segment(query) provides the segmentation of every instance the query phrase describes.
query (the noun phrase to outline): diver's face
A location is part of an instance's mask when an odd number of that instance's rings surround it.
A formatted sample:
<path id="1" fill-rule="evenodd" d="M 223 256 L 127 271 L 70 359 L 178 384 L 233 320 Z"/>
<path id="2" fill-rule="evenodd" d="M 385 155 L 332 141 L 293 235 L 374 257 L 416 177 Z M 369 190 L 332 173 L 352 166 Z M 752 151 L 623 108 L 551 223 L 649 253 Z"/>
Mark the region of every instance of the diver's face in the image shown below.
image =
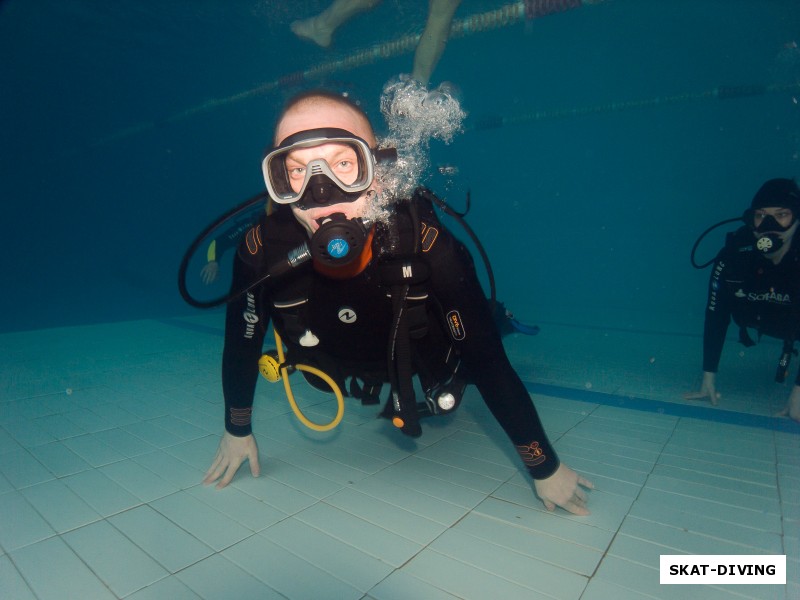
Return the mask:
<path id="1" fill-rule="evenodd" d="M 351 145 L 336 143 L 329 143 L 313 147 L 297 149 L 286 155 L 285 164 L 289 179 L 289 183 L 294 192 L 299 192 L 306 177 L 306 167 L 310 161 L 320 159 L 324 159 L 339 180 L 346 184 L 353 184 L 358 176 L 358 157 L 355 150 Z"/>
<path id="2" fill-rule="evenodd" d="M 774 231 L 779 233 L 787 230 L 792 225 L 794 217 L 792 210 L 786 208 L 772 207 L 764 207 L 766 208 L 755 209 L 753 213 L 753 226 L 757 231 L 765 221 L 770 222 L 767 218 L 771 216 L 780 228 L 780 229 L 774 227 L 760 230 L 762 232 Z"/>
<path id="3" fill-rule="evenodd" d="M 322 128 L 337 128 L 346 130 L 363 139 L 372 147 L 377 144 L 370 125 L 362 116 L 347 106 L 328 101 L 321 101 L 317 103 L 308 103 L 292 109 L 281 119 L 276 130 L 275 141 L 277 145 L 291 135 L 306 130 Z M 310 161 L 323 158 L 344 183 L 353 183 L 357 175 L 355 150 L 343 144 L 331 143 L 308 148 L 298 149 L 287 156 L 286 166 L 290 176 L 290 186 L 298 192 L 305 176 L 305 167 Z M 365 215 L 374 190 L 370 187 L 355 201 L 310 208 L 303 210 L 293 204 L 291 208 L 295 217 L 310 235 L 316 231 L 325 217 L 335 213 L 342 213 L 348 219 L 360 218 Z"/>

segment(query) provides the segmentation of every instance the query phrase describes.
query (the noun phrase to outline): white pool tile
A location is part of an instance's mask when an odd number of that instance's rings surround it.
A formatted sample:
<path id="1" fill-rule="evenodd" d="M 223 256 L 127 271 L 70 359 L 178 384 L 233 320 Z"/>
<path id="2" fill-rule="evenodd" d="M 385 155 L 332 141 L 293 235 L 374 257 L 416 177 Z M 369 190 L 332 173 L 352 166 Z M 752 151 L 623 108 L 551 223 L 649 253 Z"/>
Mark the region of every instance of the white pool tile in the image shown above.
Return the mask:
<path id="1" fill-rule="evenodd" d="M 415 453 L 417 457 L 432 461 L 442 465 L 465 471 L 469 473 L 503 481 L 515 473 L 519 467 L 517 461 L 511 462 L 506 455 L 501 457 L 494 453 L 490 454 L 492 460 L 485 460 L 473 454 L 477 453 L 461 453 L 461 446 L 447 439 Z"/>
<path id="2" fill-rule="evenodd" d="M 459 531 L 470 535 L 483 542 L 471 541 L 471 546 L 479 546 L 488 551 L 494 546 L 506 548 L 516 553 L 561 567 L 566 570 L 589 577 L 593 574 L 603 556 L 603 551 L 569 541 L 559 537 L 539 532 L 534 533 L 530 530 L 510 523 L 484 517 L 473 513 L 464 518 L 449 531 Z"/>
<path id="3" fill-rule="evenodd" d="M 458 529 L 452 529 L 447 531 L 433 542 L 429 548 L 454 560 L 491 573 L 535 591 L 533 595 L 542 594 L 567 600 L 578 600 L 588 581 L 588 577 L 557 566 L 550 562 L 545 562 L 496 544 L 490 545 L 477 543 L 478 539 Z M 541 538 L 540 543 L 547 544 L 547 538 Z"/>
<path id="4" fill-rule="evenodd" d="M 19 450 L 10 452 L 2 456 L 2 461 L 0 461 L 0 472 L 15 489 L 19 489 L 47 481 L 53 479 L 54 475 L 38 461 L 26 450 Z"/>
<path id="5" fill-rule="evenodd" d="M 34 423 L 56 439 L 63 440 L 80 436 L 89 432 L 63 414 L 54 414 L 36 419 Z"/>
<path id="6" fill-rule="evenodd" d="M 620 528 L 620 532 L 641 539 L 656 542 L 688 554 L 781 554 L 781 539 L 779 534 L 758 531 L 737 524 L 716 522 L 688 513 L 663 510 L 645 512 L 635 506 Z"/>
<path id="7" fill-rule="evenodd" d="M 613 538 L 614 532 L 601 529 L 587 524 L 579 518 L 571 518 L 561 514 L 553 514 L 530 507 L 507 502 L 492 497 L 485 501 L 472 512 L 493 519 L 498 519 L 514 525 L 553 536 L 603 552 L 608 546 Z"/>
<path id="8" fill-rule="evenodd" d="M 164 451 L 157 451 L 137 456 L 132 460 L 151 471 L 163 479 L 177 486 L 182 489 L 185 489 L 200 484 L 204 476 L 204 472 L 190 466 Z"/>
<path id="9" fill-rule="evenodd" d="M 148 502 L 175 492 L 180 489 L 178 485 L 162 478 L 132 459 L 128 459 L 105 466 L 100 468 L 100 472 L 116 482 L 121 486 L 144 502 Z"/>
<path id="10" fill-rule="evenodd" d="M 216 510 L 185 491 L 182 491 L 153 501 L 148 504 L 179 527 L 218 552 L 250 536 L 253 532 L 226 515 Z"/>
<path id="11" fill-rule="evenodd" d="M 280 460 L 305 471 L 307 471 L 327 480 L 330 480 L 341 486 L 351 484 L 361 480 L 367 476 L 366 472 L 329 459 L 322 453 L 315 453 L 303 450 L 299 450 L 294 452 L 281 454 Z"/>
<path id="12" fill-rule="evenodd" d="M 129 539 L 173 574 L 215 553 L 211 548 L 179 527 L 149 506 L 141 506 L 111 517 L 107 520 Z"/>
<path id="13" fill-rule="evenodd" d="M 364 552 L 293 517 L 275 524 L 259 534 L 310 564 L 315 564 L 331 575 L 363 592 L 367 592 L 393 571 L 393 566 Z"/>
<path id="14" fill-rule="evenodd" d="M 137 421 L 125 424 L 122 429 L 157 448 L 163 448 L 177 444 L 185 440 L 174 433 L 154 424 L 154 421 L 145 421 L 135 420 Z"/>
<path id="15" fill-rule="evenodd" d="M 280 459 L 267 460 L 261 471 L 262 475 L 275 480 L 304 493 L 318 499 L 324 498 L 341 489 L 343 485 L 325 477 L 286 462 Z"/>
<path id="16" fill-rule="evenodd" d="M 153 451 L 156 449 L 153 445 L 131 434 L 124 429 L 114 428 L 94 433 L 93 436 L 97 441 L 105 444 L 114 449 L 128 458 L 136 457 Z"/>
<path id="17" fill-rule="evenodd" d="M 2 427 L 0 427 L 0 459 L 3 454 L 22 450 L 22 448 L 15 438 Z M 0 412 L 2 412 L 4 405 L 0 402 Z"/>
<path id="18" fill-rule="evenodd" d="M 419 544 L 427 544 L 444 531 L 448 527 L 430 519 L 417 515 L 393 505 L 350 489 L 345 489 L 325 499 L 325 503 L 387 529 L 392 532 Z"/>
<path id="19" fill-rule="evenodd" d="M 780 505 L 780 500 L 777 493 L 777 486 L 770 489 L 763 486 L 740 486 L 739 490 L 730 489 L 730 481 L 724 487 L 711 477 L 707 477 L 701 482 L 690 481 L 684 470 L 667 474 L 662 470 L 651 474 L 646 484 L 649 489 L 670 492 L 678 491 L 681 495 L 737 508 L 750 510 L 777 516 L 781 514 Z"/>
<path id="20" fill-rule="evenodd" d="M 251 496 L 233 486 L 229 486 L 221 490 L 217 490 L 215 486 L 207 486 L 199 485 L 186 490 L 190 495 L 219 512 L 229 517 L 253 532 L 258 532 L 288 517 L 288 515 L 274 507 Z"/>
<path id="21" fill-rule="evenodd" d="M 780 533 L 782 528 L 780 517 L 766 512 L 733 506 L 725 503 L 649 487 L 645 486 L 637 500 L 637 504 L 641 502 L 653 506 L 665 506 L 669 508 L 678 508 L 682 510 L 688 510 L 705 518 L 742 525 L 761 531 Z"/>
<path id="22" fill-rule="evenodd" d="M 412 541 L 385 528 L 323 502 L 314 505 L 297 514 L 295 518 L 321 531 L 395 567 L 401 566 L 422 549 L 423 545 Z"/>
<path id="23" fill-rule="evenodd" d="M 412 456 L 403 461 L 403 468 L 409 468 L 421 474 L 440 479 L 446 482 L 479 492 L 490 493 L 499 487 L 504 480 L 485 476 L 446 466 L 434 461 L 425 460 Z"/>
<path id="24" fill-rule="evenodd" d="M 0 495 L 7 493 L 14 490 L 13 486 L 11 484 L 5 476 L 0 473 Z M 2 460 L 2 457 L 0 457 L 0 460 Z"/>
<path id="25" fill-rule="evenodd" d="M 89 433 L 93 433 L 111 429 L 115 426 L 111 423 L 93 411 L 85 408 L 81 408 L 64 413 L 64 417 L 68 420 L 73 423 L 84 432 Z"/>
<path id="26" fill-rule="evenodd" d="M 63 483 L 71 489 L 99 514 L 106 517 L 140 505 L 142 501 L 116 482 L 109 478 L 100 471 L 93 469 L 62 479 Z"/>
<path id="27" fill-rule="evenodd" d="M 395 571 L 371 590 L 368 599 L 373 600 L 407 600 L 411 598 L 416 598 L 428 600 L 458 600 L 458 597 L 422 580 L 412 576 L 402 571 Z"/>
<path id="28" fill-rule="evenodd" d="M 0 546 L 8 552 L 54 536 L 56 533 L 52 526 L 40 515 L 21 493 L 15 491 L 0 495 L 0 512 L 3 516 L 0 520 Z"/>
<path id="29" fill-rule="evenodd" d="M 115 403 L 108 401 L 88 406 L 89 410 L 111 426 L 113 428 L 122 428 L 140 421 L 139 417 L 125 410 Z"/>
<path id="30" fill-rule="evenodd" d="M 146 587 L 167 576 L 168 572 L 120 532 L 104 520 L 64 534 L 63 538 L 72 549 L 107 586 L 119 597 L 124 597 Z"/>
<path id="31" fill-rule="evenodd" d="M 61 442 L 52 442 L 43 445 L 30 448 L 29 452 L 56 477 L 63 477 L 91 469 L 91 465 L 74 453 Z"/>
<path id="32" fill-rule="evenodd" d="M 458 485 L 440 478 L 427 475 L 416 469 L 414 464 L 404 461 L 385 469 L 370 478 L 376 481 L 385 481 L 394 486 L 399 486 L 464 508 L 471 509 L 485 499 L 488 494 Z"/>
<path id="33" fill-rule="evenodd" d="M 101 519 L 101 516 L 60 480 L 54 480 L 23 489 L 21 493 L 28 501 L 50 524 L 56 532 L 61 533 L 74 529 Z"/>
<path id="34" fill-rule="evenodd" d="M 115 600 L 114 594 L 105 586 L 64 541 L 56 536 L 15 551 L 11 555 L 12 560 L 39 600 L 62 600 L 66 598 L 75 598 L 99 600 Z"/>
<path id="35" fill-rule="evenodd" d="M 22 576 L 8 557 L 8 556 L 0 556 L 0 598 L 5 598 L 15 600 L 36 600 L 36 597 Z"/>
<path id="36" fill-rule="evenodd" d="M 277 509 L 287 515 L 294 514 L 316 503 L 318 499 L 284 484 L 272 478 L 262 470 L 262 475 L 256 479 L 248 473 L 244 475 L 240 474 L 234 479 L 232 485 L 241 491 Z"/>
<path id="37" fill-rule="evenodd" d="M 408 511 L 412 513 L 432 520 L 447 526 L 451 526 L 468 512 L 466 508 L 450 501 L 443 500 L 391 483 L 384 479 L 368 478 L 352 486 L 352 489 Z M 458 488 L 453 487 L 453 496 L 457 493 Z"/>
<path id="38" fill-rule="evenodd" d="M 64 444 L 83 459 L 94 467 L 99 467 L 126 459 L 124 454 L 118 451 L 111 445 L 100 439 L 97 434 L 89 434 L 64 440 Z"/>
<path id="39" fill-rule="evenodd" d="M 132 594 L 126 597 L 126 600 L 162 600 L 166 599 L 173 600 L 206 600 L 194 592 L 174 575 L 171 575 Z"/>
<path id="40" fill-rule="evenodd" d="M 404 572 L 422 580 L 431 585 L 445 590 L 460 598 L 475 600 L 486 598 L 532 598 L 537 596 L 536 591 L 523 585 L 506 579 L 489 571 L 482 570 L 429 549 L 425 549 L 402 568 Z"/>
<path id="41" fill-rule="evenodd" d="M 235 594 L 236 598 L 259 600 L 282 600 L 286 598 L 218 553 L 195 564 L 175 575 L 187 587 L 194 590 L 202 596 L 203 600 L 230 600 Z M 170 600 L 177 596 L 169 596 Z"/>
<path id="42" fill-rule="evenodd" d="M 305 561 L 259 534 L 250 538 L 223 552 L 224 556 L 258 579 L 288 598 L 335 598 L 343 600 L 358 600 L 363 596 L 362 592 L 316 566 Z"/>
<path id="43" fill-rule="evenodd" d="M 208 431 L 170 414 L 153 419 L 150 422 L 154 425 L 168 431 L 177 437 L 182 441 L 192 440 L 204 437 L 208 435 Z"/>

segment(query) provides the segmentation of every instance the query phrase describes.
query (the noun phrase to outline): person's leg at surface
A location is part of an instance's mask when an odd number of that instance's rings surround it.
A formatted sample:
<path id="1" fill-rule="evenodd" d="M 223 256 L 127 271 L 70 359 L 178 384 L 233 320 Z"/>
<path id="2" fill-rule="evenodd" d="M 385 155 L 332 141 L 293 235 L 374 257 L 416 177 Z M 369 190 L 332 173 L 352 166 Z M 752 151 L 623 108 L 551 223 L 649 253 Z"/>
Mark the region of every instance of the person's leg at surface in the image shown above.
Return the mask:
<path id="1" fill-rule="evenodd" d="M 370 10 L 379 4 L 381 0 L 335 0 L 328 8 L 316 16 L 292 22 L 290 26 L 293 33 L 301 38 L 326 48 L 331 44 L 333 35 L 338 27 L 359 13 Z"/>
<path id="2" fill-rule="evenodd" d="M 430 0 L 426 25 L 416 49 L 414 59 L 412 77 L 424 85 L 428 84 L 431 76 L 445 48 L 449 35 L 454 14 L 462 0 Z"/>

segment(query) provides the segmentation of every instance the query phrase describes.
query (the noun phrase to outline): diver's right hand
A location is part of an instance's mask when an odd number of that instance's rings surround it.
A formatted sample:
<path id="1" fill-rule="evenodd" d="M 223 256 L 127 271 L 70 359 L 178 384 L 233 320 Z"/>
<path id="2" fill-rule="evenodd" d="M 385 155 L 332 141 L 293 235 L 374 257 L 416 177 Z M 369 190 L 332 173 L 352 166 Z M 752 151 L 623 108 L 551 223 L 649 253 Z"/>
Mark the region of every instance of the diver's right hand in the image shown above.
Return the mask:
<path id="1" fill-rule="evenodd" d="M 235 436 L 225 431 L 219 445 L 217 453 L 211 466 L 206 473 L 203 481 L 203 485 L 209 485 L 220 479 L 216 489 L 222 489 L 228 485 L 243 462 L 249 460 L 252 477 L 258 477 L 260 473 L 260 468 L 258 460 L 258 448 L 253 434 L 242 437 Z"/>
<path id="2" fill-rule="evenodd" d="M 684 394 L 684 399 L 692 400 L 708 398 L 715 407 L 718 403 L 718 398 L 721 396 L 716 392 L 715 381 L 715 373 L 711 372 L 704 372 L 701 388 L 698 392 L 692 392 Z"/>

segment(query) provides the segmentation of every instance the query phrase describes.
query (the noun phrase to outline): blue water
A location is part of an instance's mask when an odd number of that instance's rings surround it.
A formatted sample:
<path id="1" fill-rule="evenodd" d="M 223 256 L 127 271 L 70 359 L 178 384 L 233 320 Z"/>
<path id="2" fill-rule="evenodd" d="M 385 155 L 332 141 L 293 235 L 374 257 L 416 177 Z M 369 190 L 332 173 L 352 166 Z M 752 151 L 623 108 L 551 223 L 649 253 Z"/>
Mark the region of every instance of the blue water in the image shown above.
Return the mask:
<path id="1" fill-rule="evenodd" d="M 500 296 L 523 321 L 567 322 L 700 332 L 706 274 L 690 268 L 689 251 L 697 235 L 713 222 L 740 214 L 765 178 L 800 176 L 800 89 L 724 99 L 698 96 L 723 86 L 797 84 L 800 80 L 800 51 L 785 46 L 800 39 L 800 4 L 793 0 L 610 0 L 606 3 L 452 40 L 431 82 L 452 81 L 458 86 L 468 115 L 465 132 L 448 145 L 432 144 L 432 165 L 455 165 L 460 175 L 449 181 L 431 174 L 429 183 L 458 204 L 470 188 L 474 205 L 469 217 L 492 258 Z M 322 50 L 294 38 L 288 23 L 325 7 L 327 2 L 203 1 L 185 3 L 133 0 L 104 3 L 87 0 L 7 0 L 0 4 L 0 170 L 2 184 L 0 332 L 68 325 L 193 314 L 177 295 L 176 272 L 183 251 L 196 233 L 216 215 L 262 189 L 259 162 L 282 102 L 299 88 L 287 87 L 235 101 L 235 94 L 421 28 L 426 2 L 391 0 L 342 27 L 331 50 Z M 381 129 L 378 97 L 385 81 L 411 68 L 411 54 L 330 74 L 323 83 L 359 99 Z M 487 120 L 555 110 L 567 110 L 566 115 L 486 129 Z M 503 6 L 503 2 L 464 0 L 456 18 Z M 675 98 L 644 108 L 620 108 L 625 102 Z M 711 237 L 701 249 L 709 259 L 722 237 Z M 190 114 L 213 98 L 222 100 L 216 107 Z M 571 109 L 594 108 L 583 116 Z"/>

